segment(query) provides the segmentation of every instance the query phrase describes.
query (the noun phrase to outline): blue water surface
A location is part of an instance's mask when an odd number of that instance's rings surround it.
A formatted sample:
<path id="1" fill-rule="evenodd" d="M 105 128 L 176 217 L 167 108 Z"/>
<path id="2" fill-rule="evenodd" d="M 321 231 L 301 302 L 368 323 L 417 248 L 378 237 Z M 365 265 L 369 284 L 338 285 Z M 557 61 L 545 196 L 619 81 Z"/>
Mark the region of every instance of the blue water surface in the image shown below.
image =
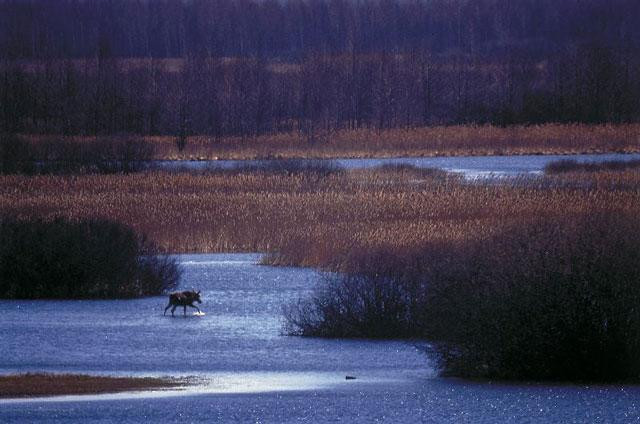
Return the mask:
<path id="1" fill-rule="evenodd" d="M 191 309 L 185 319 L 180 308 L 174 317 L 162 315 L 167 297 L 117 301 L 0 301 L 0 373 L 36 371 L 89 373 L 116 375 L 192 376 L 199 384 L 182 391 L 0 401 L 0 422 L 104 423 L 169 422 L 401 422 L 621 422 L 640 421 L 640 388 L 636 386 L 598 386 L 479 383 L 440 377 L 419 342 L 309 339 L 282 335 L 282 306 L 308 294 L 323 276 L 305 268 L 279 268 L 256 265 L 261 256 L 253 254 L 178 255 L 184 271 L 182 287 L 202 290 L 204 316 L 194 316 Z M 346 380 L 347 374 L 357 379 Z"/>
<path id="2" fill-rule="evenodd" d="M 533 175 L 538 175 L 542 173 L 546 165 L 555 161 L 568 159 L 583 163 L 595 163 L 609 161 L 623 161 L 640 160 L 640 153 L 626 154 L 611 153 L 607 154 L 544 155 L 486 156 L 407 157 L 383 158 L 300 160 L 302 162 L 329 163 L 342 168 L 349 169 L 371 168 L 383 165 L 402 164 L 415 166 L 421 168 L 433 168 L 458 173 L 469 179 L 489 177 L 507 177 Z M 200 170 L 231 169 L 244 166 L 268 166 L 279 162 L 275 160 L 233 160 L 169 161 L 156 161 L 150 164 L 151 168 L 174 170 L 178 169 L 189 170 Z"/>

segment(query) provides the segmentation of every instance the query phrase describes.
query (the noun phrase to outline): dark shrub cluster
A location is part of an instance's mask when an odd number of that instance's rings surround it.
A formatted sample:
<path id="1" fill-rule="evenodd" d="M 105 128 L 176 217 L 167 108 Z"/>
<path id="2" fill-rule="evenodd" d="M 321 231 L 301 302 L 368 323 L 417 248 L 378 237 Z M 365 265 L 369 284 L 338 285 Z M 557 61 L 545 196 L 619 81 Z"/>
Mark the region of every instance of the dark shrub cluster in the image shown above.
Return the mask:
<path id="1" fill-rule="evenodd" d="M 636 217 L 623 214 L 595 213 L 589 216 L 548 218 L 508 226 L 501 233 L 474 245 L 458 249 L 455 262 L 439 279 L 431 279 L 424 334 L 433 342 L 446 373 L 461 376 L 504 379 L 565 380 L 619 380 L 640 378 L 640 240 L 640 224 Z"/>
<path id="2" fill-rule="evenodd" d="M 611 171 L 624 171 L 630 169 L 635 169 L 640 168 L 640 160 L 617 160 L 598 162 L 580 162 L 570 159 L 559 160 L 551 162 L 545 166 L 544 171 L 547 174 L 555 174 L 571 172 L 588 172 Z"/>
<path id="3" fill-rule="evenodd" d="M 509 224 L 500 232 L 481 240 L 427 246 L 403 259 L 379 253 L 353 273 L 335 276 L 319 287 L 311 298 L 289 308 L 286 312 L 288 330 L 294 334 L 330 337 L 419 337 L 429 340 L 445 374 L 477 378 L 535 380 L 593 381 L 640 380 L 640 223 L 636 216 L 610 212 L 569 217 L 551 216 Z"/>
<path id="4" fill-rule="evenodd" d="M 439 181 L 458 179 L 458 175 L 438 168 L 421 167 L 410 164 L 400 163 L 387 163 L 374 168 L 377 174 L 382 175 L 388 174 L 393 176 L 397 179 L 428 179 L 434 182 Z"/>
<path id="5" fill-rule="evenodd" d="M 35 174 L 37 162 L 34 150 L 31 145 L 15 135 L 7 134 L 4 135 L 0 134 L 0 174 Z"/>
<path id="6" fill-rule="evenodd" d="M 395 256 L 391 252 L 380 251 L 373 254 L 351 259 L 350 268 L 359 269 L 359 273 L 326 274 L 323 284 L 319 285 L 311 297 L 287 306 L 284 311 L 286 322 L 285 331 L 290 334 L 321 337 L 373 338 L 394 338 L 413 337 L 421 332 L 419 325 L 423 322 L 425 294 L 416 269 L 417 264 L 411 263 L 411 259 Z"/>
<path id="7" fill-rule="evenodd" d="M 174 260 L 169 257 L 158 255 L 152 244 L 125 225 L 105 220 L 90 220 L 77 222 L 60 219 L 50 221 L 3 218 L 0 222 L 0 298 L 11 299 L 28 299 L 51 298 L 60 299 L 129 298 L 161 294 L 175 287 L 180 277 L 180 271 Z"/>
<path id="8" fill-rule="evenodd" d="M 153 145 L 143 140 L 129 137 L 117 137 L 83 142 L 66 139 L 54 139 L 36 142 L 26 140 L 18 136 L 9 134 L 0 136 L 0 174 L 59 174 L 82 173 L 127 173 L 139 171 L 144 169 L 146 162 L 152 158 L 154 150 Z"/>

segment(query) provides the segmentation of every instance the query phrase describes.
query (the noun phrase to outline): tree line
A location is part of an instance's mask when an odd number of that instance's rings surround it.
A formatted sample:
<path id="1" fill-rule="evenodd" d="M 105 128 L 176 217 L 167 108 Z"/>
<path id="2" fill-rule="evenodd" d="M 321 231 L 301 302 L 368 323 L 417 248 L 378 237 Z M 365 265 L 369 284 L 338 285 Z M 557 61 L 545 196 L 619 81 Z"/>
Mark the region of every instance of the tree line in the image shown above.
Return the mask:
<path id="1" fill-rule="evenodd" d="M 191 134 L 206 134 L 213 137 L 246 136 L 298 131 L 313 143 L 336 129 L 369 128 L 380 129 L 456 123 L 529 124 L 548 122 L 636 122 L 640 114 L 640 29 L 635 23 L 640 15 L 640 3 L 628 0 L 553 1 L 506 0 L 375 0 L 360 2 L 336 0 L 290 1 L 214 0 L 139 0 L 69 1 L 53 4 L 43 0 L 0 0 L 0 130 L 9 132 L 86 135 L 131 133 L 176 135 L 182 139 Z"/>
<path id="2" fill-rule="evenodd" d="M 379 129 L 460 123 L 525 124 L 551 122 L 581 122 L 592 123 L 637 121 L 640 116 L 640 57 L 600 46 L 587 46 L 566 51 L 543 61 L 533 61 L 526 54 L 510 56 L 506 61 L 488 62 L 481 57 L 459 56 L 443 58 L 421 52 L 404 54 L 312 55 L 298 62 L 283 64 L 252 58 L 219 59 L 207 57 L 188 57 L 175 63 L 164 60 L 104 59 L 45 61 L 30 65 L 8 64 L 0 70 L 0 122 L 6 132 L 82 135 L 130 133 L 176 135 L 207 134 L 213 137 L 250 136 L 299 130 L 312 143 L 335 129 L 373 128 Z"/>

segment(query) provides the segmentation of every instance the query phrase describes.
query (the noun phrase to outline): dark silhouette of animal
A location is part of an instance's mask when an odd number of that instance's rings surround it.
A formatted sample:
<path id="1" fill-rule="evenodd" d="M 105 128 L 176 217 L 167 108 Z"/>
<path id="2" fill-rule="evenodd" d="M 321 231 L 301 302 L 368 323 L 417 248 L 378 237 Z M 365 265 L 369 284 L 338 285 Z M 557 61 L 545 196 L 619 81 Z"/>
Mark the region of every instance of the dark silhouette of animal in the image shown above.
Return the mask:
<path id="1" fill-rule="evenodd" d="M 167 310 L 173 305 L 171 312 L 173 317 L 175 309 L 179 306 L 184 306 L 184 314 L 186 317 L 186 310 L 187 306 L 197 309 L 198 313 L 202 313 L 199 308 L 193 304 L 195 302 L 202 303 L 200 296 L 200 291 L 184 291 L 180 292 L 174 292 L 169 294 L 169 303 L 166 307 L 164 311 L 163 315 L 165 315 Z"/>

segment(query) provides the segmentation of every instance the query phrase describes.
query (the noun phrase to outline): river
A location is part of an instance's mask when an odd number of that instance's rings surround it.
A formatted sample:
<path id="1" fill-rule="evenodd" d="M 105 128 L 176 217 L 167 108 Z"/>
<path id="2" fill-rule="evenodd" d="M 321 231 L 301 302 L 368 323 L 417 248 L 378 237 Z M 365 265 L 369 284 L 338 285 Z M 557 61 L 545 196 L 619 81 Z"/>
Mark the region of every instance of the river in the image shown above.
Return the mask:
<path id="1" fill-rule="evenodd" d="M 0 422 L 119 422 L 274 422 L 494 422 L 498 421 L 561 422 L 606 422 L 640 420 L 640 386 L 595 386 L 482 383 L 439 377 L 421 342 L 311 339 L 282 335 L 281 306 L 309 293 L 323 276 L 311 269 L 258 266 L 259 254 L 206 254 L 177 256 L 183 268 L 182 287 L 202 290 L 204 316 L 195 316 L 191 310 L 185 318 L 179 308 L 175 317 L 163 316 L 166 297 L 108 301 L 0 301 L 2 320 L 0 327 L 0 373 L 38 371 L 147 376 L 197 376 L 198 384 L 186 390 L 0 401 Z"/>

